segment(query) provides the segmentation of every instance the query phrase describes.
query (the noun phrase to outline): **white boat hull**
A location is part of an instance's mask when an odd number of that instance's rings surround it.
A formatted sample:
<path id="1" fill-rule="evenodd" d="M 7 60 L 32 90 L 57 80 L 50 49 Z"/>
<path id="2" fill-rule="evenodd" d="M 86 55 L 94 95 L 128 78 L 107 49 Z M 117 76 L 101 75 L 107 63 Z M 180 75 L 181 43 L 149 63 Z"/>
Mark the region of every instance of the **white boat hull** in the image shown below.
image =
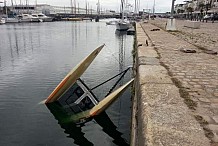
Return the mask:
<path id="1" fill-rule="evenodd" d="M 43 20 L 43 22 L 52 22 L 53 20 L 53 18 L 51 17 L 47 17 L 49 18 L 39 18 Z"/>
<path id="2" fill-rule="evenodd" d="M 4 18 L 3 18 L 1 19 L 0 20 L 0 25 L 3 24 L 7 23 L 6 22 Z"/>
<path id="3" fill-rule="evenodd" d="M 125 31 L 129 29 L 129 23 L 125 22 L 117 22 L 116 27 L 117 30 L 121 31 Z"/>
<path id="4" fill-rule="evenodd" d="M 117 21 L 110 21 L 105 23 L 108 25 L 116 25 L 117 23 Z"/>
<path id="5" fill-rule="evenodd" d="M 51 17 L 49 17 L 44 14 L 40 13 L 35 13 L 37 14 L 33 14 L 31 15 L 35 17 L 33 18 L 37 18 L 41 21 L 39 22 L 52 22 L 53 20 L 53 18 Z"/>
<path id="6" fill-rule="evenodd" d="M 16 18 L 6 18 L 6 23 L 18 23 L 20 21 Z"/>
<path id="7" fill-rule="evenodd" d="M 19 22 L 23 23 L 24 22 L 31 22 L 32 21 L 31 18 L 26 18 L 28 19 L 19 19 Z"/>
<path id="8" fill-rule="evenodd" d="M 43 20 L 39 18 L 33 18 L 32 17 L 31 22 L 42 22 Z"/>

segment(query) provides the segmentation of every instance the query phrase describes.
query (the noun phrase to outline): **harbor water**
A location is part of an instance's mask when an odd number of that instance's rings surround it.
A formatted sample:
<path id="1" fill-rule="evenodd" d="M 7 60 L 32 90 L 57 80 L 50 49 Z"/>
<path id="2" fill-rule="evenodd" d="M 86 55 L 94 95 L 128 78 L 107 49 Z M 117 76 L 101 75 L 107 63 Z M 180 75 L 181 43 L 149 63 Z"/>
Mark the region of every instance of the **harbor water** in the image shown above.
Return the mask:
<path id="1" fill-rule="evenodd" d="M 7 146 L 65 146 L 82 145 L 87 146 L 92 145 L 99 146 L 128 145 L 130 141 L 131 109 L 131 95 L 130 88 L 105 111 L 109 118 L 102 118 L 98 122 L 93 120 L 80 127 L 73 124 L 60 124 L 58 121 L 46 106 L 40 102 L 46 99 L 48 96 L 69 71 L 85 57 L 100 45 L 105 44 L 103 49 L 81 78 L 87 85 L 91 88 L 101 83 L 132 65 L 133 36 L 126 35 L 115 31 L 116 27 L 114 25 L 108 26 L 102 21 L 98 23 L 89 21 L 73 22 L 65 21 L 67 22 L 35 23 L 25 23 L 0 25 L 0 118 L 0 146 Z M 98 99 L 102 100 L 118 79 L 115 79 L 92 91 Z M 131 72 L 128 72 L 123 80 L 119 83 L 118 87 L 131 79 Z"/>

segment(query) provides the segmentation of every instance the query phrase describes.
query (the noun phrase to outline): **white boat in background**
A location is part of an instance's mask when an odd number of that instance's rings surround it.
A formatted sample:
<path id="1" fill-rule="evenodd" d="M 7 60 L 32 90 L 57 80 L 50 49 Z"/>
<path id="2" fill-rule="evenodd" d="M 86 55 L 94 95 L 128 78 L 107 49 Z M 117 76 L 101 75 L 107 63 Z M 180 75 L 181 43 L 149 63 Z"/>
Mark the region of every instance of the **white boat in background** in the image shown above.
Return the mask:
<path id="1" fill-rule="evenodd" d="M 42 22 L 44 21 L 40 18 L 39 18 L 37 14 L 32 14 L 32 16 L 31 14 L 32 18 L 31 22 Z"/>
<path id="2" fill-rule="evenodd" d="M 20 14 L 22 15 L 18 15 L 18 18 L 19 22 L 42 22 L 42 18 L 41 20 L 37 15 L 23 14 Z"/>
<path id="3" fill-rule="evenodd" d="M 130 23 L 129 22 L 124 20 L 121 20 L 117 22 L 116 25 L 116 29 L 120 31 L 127 31 L 130 27 Z"/>
<path id="4" fill-rule="evenodd" d="M 36 16 L 44 22 L 52 22 L 53 20 L 53 18 L 51 17 L 49 17 L 42 13 L 37 13 L 39 14 L 31 14 L 34 15 L 38 15 Z"/>
<path id="5" fill-rule="evenodd" d="M 123 11 L 124 7 L 124 0 L 121 0 L 121 10 L 122 14 L 121 12 L 122 16 L 121 20 L 119 20 L 116 24 L 116 29 L 120 31 L 127 31 L 130 27 L 130 22 L 125 20 L 124 19 L 124 9 Z"/>
<path id="6" fill-rule="evenodd" d="M 18 23 L 19 21 L 19 19 L 15 17 L 16 18 L 5 18 L 6 23 Z"/>
<path id="7" fill-rule="evenodd" d="M 113 20 L 115 21 L 109 21 L 105 23 L 108 25 L 116 25 L 117 23 L 117 21 Z"/>
<path id="8" fill-rule="evenodd" d="M 5 18 L 1 18 L 0 16 L 0 25 L 3 24 L 5 24 L 6 23 Z"/>
<path id="9" fill-rule="evenodd" d="M 18 15 L 18 18 L 19 22 L 31 22 L 32 20 L 32 16 L 28 14 L 20 14 L 22 15 Z"/>

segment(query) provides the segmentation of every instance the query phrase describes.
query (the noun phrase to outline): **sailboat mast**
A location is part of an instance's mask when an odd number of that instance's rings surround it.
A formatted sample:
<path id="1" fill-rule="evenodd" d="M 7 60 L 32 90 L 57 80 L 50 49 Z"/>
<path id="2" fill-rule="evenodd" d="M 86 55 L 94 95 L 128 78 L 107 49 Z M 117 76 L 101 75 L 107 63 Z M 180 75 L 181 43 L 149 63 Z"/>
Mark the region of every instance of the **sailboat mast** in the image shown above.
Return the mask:
<path id="1" fill-rule="evenodd" d="M 100 15 L 100 4 L 99 0 L 98 1 L 98 13 L 97 11 L 98 15 Z"/>
<path id="2" fill-rule="evenodd" d="M 71 12 L 73 15 L 73 4 L 72 0 L 70 0 L 71 8 Z"/>
<path id="3" fill-rule="evenodd" d="M 87 10 L 89 15 L 89 2 L 87 5 Z"/>
<path id="4" fill-rule="evenodd" d="M 76 0 L 74 0 L 75 14 L 76 14 Z"/>
<path id="5" fill-rule="evenodd" d="M 86 16 L 87 14 L 87 0 L 86 1 Z"/>
<path id="6" fill-rule="evenodd" d="M 99 0 L 98 1 L 98 16 L 100 13 L 100 7 Z"/>
<path id="7" fill-rule="evenodd" d="M 78 11 L 78 15 L 80 13 L 79 8 L 80 10 L 79 5 L 79 1 L 78 3 L 78 9 L 77 7 Z"/>
<path id="8" fill-rule="evenodd" d="M 14 16 L 14 7 L 13 0 L 11 0 L 12 10 Z"/>
<path id="9" fill-rule="evenodd" d="M 6 0 L 4 0 L 5 13 L 7 17 L 8 16 L 7 7 Z"/>
<path id="10" fill-rule="evenodd" d="M 123 21 L 124 19 L 124 0 L 121 0 L 121 5 L 122 17 L 121 17 Z"/>
<path id="11" fill-rule="evenodd" d="M 27 4 L 28 0 L 26 0 L 26 5 L 27 13 L 29 12 L 29 8 L 27 6 L 28 6 L 28 2 Z"/>

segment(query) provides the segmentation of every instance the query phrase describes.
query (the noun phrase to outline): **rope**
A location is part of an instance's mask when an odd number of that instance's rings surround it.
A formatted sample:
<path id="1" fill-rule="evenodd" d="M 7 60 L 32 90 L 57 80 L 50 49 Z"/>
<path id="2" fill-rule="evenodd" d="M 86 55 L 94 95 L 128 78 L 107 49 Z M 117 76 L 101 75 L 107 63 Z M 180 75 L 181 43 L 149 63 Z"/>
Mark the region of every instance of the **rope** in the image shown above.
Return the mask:
<path id="1" fill-rule="evenodd" d="M 125 74 L 130 68 L 131 67 L 128 68 L 122 72 L 114 76 L 107 80 L 92 88 L 91 90 L 93 90 L 108 82 L 113 79 L 122 74 Z"/>
<path id="2" fill-rule="evenodd" d="M 108 95 L 107 93 L 105 97 L 109 95 L 110 93 L 111 95 L 111 93 L 114 89 L 124 76 L 130 68 L 129 68 L 125 70 L 124 70 L 122 75 L 121 76 L 111 89 L 109 90 Z"/>

